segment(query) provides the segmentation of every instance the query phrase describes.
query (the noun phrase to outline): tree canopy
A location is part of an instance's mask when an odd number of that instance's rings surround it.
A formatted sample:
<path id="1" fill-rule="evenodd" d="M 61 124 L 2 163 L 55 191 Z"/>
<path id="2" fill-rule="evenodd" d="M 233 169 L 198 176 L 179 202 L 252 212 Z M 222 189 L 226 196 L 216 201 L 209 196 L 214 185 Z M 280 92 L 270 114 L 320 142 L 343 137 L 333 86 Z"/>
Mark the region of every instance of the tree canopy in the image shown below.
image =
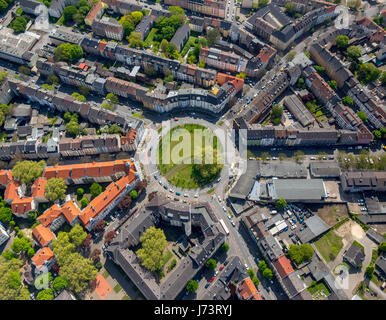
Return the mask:
<path id="1" fill-rule="evenodd" d="M 83 228 L 81 225 L 77 224 L 70 230 L 69 235 L 69 237 L 72 243 L 73 243 L 78 247 L 80 246 L 87 236 L 87 232 L 83 230 Z"/>
<path id="2" fill-rule="evenodd" d="M 45 196 L 49 201 L 64 200 L 66 195 L 67 187 L 66 183 L 65 182 L 62 178 L 52 178 L 47 181 L 45 188 Z"/>
<path id="3" fill-rule="evenodd" d="M 102 193 L 103 190 L 101 185 L 97 183 L 93 183 L 90 188 L 90 192 L 93 198 L 97 197 L 98 195 Z"/>
<path id="4" fill-rule="evenodd" d="M 362 55 L 361 50 L 359 47 L 355 46 L 351 46 L 347 48 L 347 56 L 352 59 L 354 60 L 358 60 Z"/>
<path id="5" fill-rule="evenodd" d="M 361 83 L 366 84 L 367 84 L 376 80 L 381 75 L 381 71 L 377 68 L 371 63 L 364 63 L 359 66 L 358 75 L 358 79 Z"/>
<path id="6" fill-rule="evenodd" d="M 43 170 L 46 165 L 46 162 L 42 160 L 38 162 L 34 161 L 24 160 L 25 161 L 20 161 L 16 163 L 12 170 L 12 176 L 24 184 L 31 184 L 34 180 L 42 175 Z"/>
<path id="7" fill-rule="evenodd" d="M 277 201 L 276 199 L 275 206 L 277 209 L 277 210 L 281 211 L 284 210 L 284 209 L 287 205 L 287 201 L 284 199 L 278 199 Z"/>
<path id="8" fill-rule="evenodd" d="M 54 57 L 56 61 L 62 61 L 73 62 L 83 56 L 83 50 L 79 45 L 68 43 L 64 43 L 60 45 L 54 50 Z"/>
<path id="9" fill-rule="evenodd" d="M 346 48 L 348 44 L 349 40 L 349 38 L 345 35 L 340 35 L 335 38 L 335 40 L 336 46 L 340 49 Z"/>
<path id="10" fill-rule="evenodd" d="M 221 33 L 220 35 L 220 30 L 218 28 L 214 28 L 212 29 L 207 31 L 207 37 L 206 35 L 207 44 L 210 48 L 211 47 L 216 43 L 216 41 L 220 39 Z"/>
<path id="11" fill-rule="evenodd" d="M 57 292 L 59 292 L 64 289 L 68 286 L 68 282 L 67 280 L 59 276 L 55 278 L 52 284 L 52 288 Z"/>
<path id="12" fill-rule="evenodd" d="M 136 253 L 144 267 L 152 271 L 158 271 L 162 266 L 162 256 L 167 244 L 166 238 L 163 230 L 152 226 L 145 231 L 142 235 L 140 239 L 141 247 Z"/>
<path id="13" fill-rule="evenodd" d="M 0 258 L 0 300 L 30 300 L 28 289 L 24 286 L 22 286 L 21 277 L 19 271 L 23 264 L 23 261 L 16 259 L 12 259 L 8 261 L 1 257 Z"/>
<path id="14" fill-rule="evenodd" d="M 211 270 L 214 270 L 217 266 L 217 264 L 215 260 L 211 258 L 212 259 L 209 259 L 206 263 L 206 267 Z"/>
<path id="15" fill-rule="evenodd" d="M 11 208 L 7 207 L 0 207 L 0 221 L 7 224 L 11 221 L 13 217 L 12 216 L 12 212 Z"/>
<path id="16" fill-rule="evenodd" d="M 112 93 L 108 93 L 106 96 L 106 101 L 107 99 L 110 103 L 117 104 L 119 103 L 118 97 L 114 94 Z"/>
<path id="17" fill-rule="evenodd" d="M 20 16 L 18 16 L 11 22 L 10 27 L 10 28 L 14 30 L 15 33 L 20 33 L 25 31 L 27 23 L 27 21 L 24 17 Z"/>
<path id="18" fill-rule="evenodd" d="M 49 288 L 48 289 L 42 290 L 37 294 L 36 300 L 52 300 L 54 299 L 53 290 Z"/>
<path id="19" fill-rule="evenodd" d="M 299 245 L 290 244 L 289 248 L 288 253 L 292 261 L 293 261 L 297 264 L 300 264 L 306 261 L 308 261 L 312 260 L 313 255 L 314 251 L 311 245 L 306 243 L 305 244 Z"/>
<path id="20" fill-rule="evenodd" d="M 362 111 L 358 111 L 357 114 L 360 119 L 364 122 L 368 121 L 367 120 L 367 115 Z"/>
<path id="21" fill-rule="evenodd" d="M 269 280 L 273 278 L 273 274 L 272 270 L 267 267 L 267 268 L 264 269 L 263 274 L 264 277 Z"/>
<path id="22" fill-rule="evenodd" d="M 198 282 L 194 280 L 190 280 L 187 285 L 186 288 L 189 292 L 193 293 L 197 291 L 198 287 Z"/>

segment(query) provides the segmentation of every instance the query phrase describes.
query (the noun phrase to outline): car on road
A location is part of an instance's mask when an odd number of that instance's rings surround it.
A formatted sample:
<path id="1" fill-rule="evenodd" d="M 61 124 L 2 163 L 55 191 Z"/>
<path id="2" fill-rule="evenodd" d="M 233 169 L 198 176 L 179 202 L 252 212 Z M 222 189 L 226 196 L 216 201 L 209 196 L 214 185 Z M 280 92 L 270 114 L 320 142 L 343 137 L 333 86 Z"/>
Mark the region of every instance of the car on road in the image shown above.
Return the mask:
<path id="1" fill-rule="evenodd" d="M 217 183 L 221 181 L 221 177 L 219 177 L 216 181 Z"/>
<path id="2" fill-rule="evenodd" d="M 158 178 L 155 174 L 154 176 L 155 180 L 158 180 Z"/>
<path id="3" fill-rule="evenodd" d="M 221 204 L 221 200 L 222 201 L 220 196 L 218 196 L 218 200 Z"/>
<path id="4" fill-rule="evenodd" d="M 163 184 L 159 179 L 159 183 L 162 187 Z"/>
<path id="5" fill-rule="evenodd" d="M 184 197 L 188 197 L 189 195 L 185 193 L 184 196 Z"/>
<path id="6" fill-rule="evenodd" d="M 215 278 L 214 276 L 208 281 L 211 283 L 212 283 Z"/>
<path id="7" fill-rule="evenodd" d="M 222 271 L 224 267 L 224 265 L 221 265 L 219 269 L 219 271 Z"/>
<path id="8" fill-rule="evenodd" d="M 293 230 L 297 228 L 297 225 L 295 223 L 292 227 L 291 225 L 291 230 Z"/>
<path id="9" fill-rule="evenodd" d="M 249 269 L 248 265 L 245 263 L 244 265 L 246 269 Z"/>
<path id="10" fill-rule="evenodd" d="M 235 224 L 233 220 L 231 220 L 231 223 L 234 228 L 235 226 Z"/>
<path id="11" fill-rule="evenodd" d="M 310 157 L 310 160 L 316 160 L 316 158 L 314 157 Z"/>
<path id="12" fill-rule="evenodd" d="M 168 189 L 166 185 L 163 186 L 166 191 Z M 161 183 L 161 185 L 162 185 L 162 184 Z"/>
<path id="13" fill-rule="evenodd" d="M 175 197 L 174 200 L 175 201 L 180 201 L 180 199 Z"/>
<path id="14" fill-rule="evenodd" d="M 173 193 L 174 193 L 174 190 L 170 188 L 169 191 Z"/>
<path id="15" fill-rule="evenodd" d="M 361 211 L 367 211 L 367 209 L 365 208 L 361 208 Z"/>
<path id="16" fill-rule="evenodd" d="M 171 196 L 169 195 L 166 196 L 170 199 L 171 199 Z"/>
<path id="17" fill-rule="evenodd" d="M 226 210 L 225 206 L 222 207 L 224 212 L 227 212 L 227 208 Z"/>
<path id="18" fill-rule="evenodd" d="M 181 193 L 180 192 L 176 192 L 176 195 L 181 196 Z"/>
<path id="19" fill-rule="evenodd" d="M 233 219 L 231 218 L 233 217 L 229 214 L 227 215 L 229 220 Z"/>
<path id="20" fill-rule="evenodd" d="M 217 270 L 214 275 L 214 277 L 217 276 L 217 275 L 219 271 Z"/>
<path id="21" fill-rule="evenodd" d="M 198 194 L 195 194 L 194 197 L 197 198 L 198 198 Z"/>
<path id="22" fill-rule="evenodd" d="M 205 286 L 205 288 L 208 288 L 210 286 L 210 282 L 207 282 Z"/>

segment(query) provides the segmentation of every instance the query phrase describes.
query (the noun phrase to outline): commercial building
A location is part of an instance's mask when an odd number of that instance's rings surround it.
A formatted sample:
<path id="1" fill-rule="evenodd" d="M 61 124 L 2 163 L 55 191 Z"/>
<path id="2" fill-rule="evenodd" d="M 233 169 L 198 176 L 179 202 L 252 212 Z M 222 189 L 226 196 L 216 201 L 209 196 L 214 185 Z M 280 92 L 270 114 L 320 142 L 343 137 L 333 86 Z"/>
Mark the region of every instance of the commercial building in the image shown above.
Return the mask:
<path id="1" fill-rule="evenodd" d="M 354 171 L 350 172 L 342 172 L 340 176 L 343 191 L 348 192 L 376 191 L 382 192 L 386 191 L 386 172 L 382 171 Z"/>

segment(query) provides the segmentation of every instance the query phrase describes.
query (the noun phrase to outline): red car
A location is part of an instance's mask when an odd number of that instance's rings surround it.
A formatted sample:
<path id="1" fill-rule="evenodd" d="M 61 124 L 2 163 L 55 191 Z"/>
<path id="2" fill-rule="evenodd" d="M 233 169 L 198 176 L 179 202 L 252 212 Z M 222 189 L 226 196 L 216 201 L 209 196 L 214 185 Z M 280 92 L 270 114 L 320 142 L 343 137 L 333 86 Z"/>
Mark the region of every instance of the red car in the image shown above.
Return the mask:
<path id="1" fill-rule="evenodd" d="M 215 278 L 214 276 L 208 281 L 211 283 L 212 283 Z"/>
<path id="2" fill-rule="evenodd" d="M 224 267 L 224 265 L 221 265 L 219 269 L 220 272 Z"/>

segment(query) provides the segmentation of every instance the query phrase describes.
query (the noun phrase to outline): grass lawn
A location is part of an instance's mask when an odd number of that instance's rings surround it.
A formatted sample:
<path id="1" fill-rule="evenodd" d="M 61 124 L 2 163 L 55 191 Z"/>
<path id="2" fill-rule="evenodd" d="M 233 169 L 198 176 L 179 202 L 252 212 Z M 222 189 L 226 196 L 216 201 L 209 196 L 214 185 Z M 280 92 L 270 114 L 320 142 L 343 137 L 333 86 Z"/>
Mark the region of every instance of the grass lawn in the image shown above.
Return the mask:
<path id="1" fill-rule="evenodd" d="M 168 250 L 162 257 L 161 262 L 162 260 L 162 267 L 165 266 L 166 263 L 172 258 L 173 254 Z"/>
<path id="2" fill-rule="evenodd" d="M 321 300 L 325 299 L 330 293 L 329 289 L 326 286 L 323 282 L 319 282 L 321 283 L 317 283 L 307 288 L 307 291 L 312 295 L 314 299 Z"/>
<path id="3" fill-rule="evenodd" d="M 209 194 L 213 193 L 214 189 L 215 188 L 212 188 L 208 190 L 207 193 L 208 194 Z"/>
<path id="4" fill-rule="evenodd" d="M 106 280 L 110 275 L 108 271 L 106 270 L 105 270 L 102 275 L 103 275 L 103 276 Z"/>
<path id="5" fill-rule="evenodd" d="M 63 15 L 57 20 L 56 24 L 62 26 L 64 22 L 64 15 Z"/>
<path id="6" fill-rule="evenodd" d="M 154 37 L 158 30 L 157 28 L 152 28 L 144 42 L 144 47 L 148 47 L 152 44 Z"/>
<path id="7" fill-rule="evenodd" d="M 123 296 L 121 300 L 130 300 L 132 299 L 128 296 L 127 295 Z"/>
<path id="8" fill-rule="evenodd" d="M 118 283 L 114 288 L 113 290 L 117 293 L 119 293 L 122 289 L 122 288 Z"/>
<path id="9" fill-rule="evenodd" d="M 362 252 L 366 251 L 365 250 L 364 246 L 357 241 L 355 239 L 353 242 L 353 246 L 354 245 L 360 248 L 361 248 Z"/>
<path id="10" fill-rule="evenodd" d="M 197 39 L 198 41 L 198 38 L 193 36 L 189 36 L 189 38 L 185 45 L 181 51 L 181 57 L 184 57 L 186 55 L 190 48 L 194 46 L 196 41 Z"/>
<path id="11" fill-rule="evenodd" d="M 133 113 L 132 116 L 137 118 L 144 119 L 145 118 L 142 114 L 138 113 Z"/>
<path id="12" fill-rule="evenodd" d="M 197 188 L 211 181 L 204 183 L 195 177 L 195 168 L 194 159 L 202 157 L 209 154 L 208 150 L 213 150 L 214 155 L 218 149 L 217 138 L 211 130 L 203 131 L 206 128 L 200 125 L 192 124 L 187 124 L 173 128 L 168 134 L 161 138 L 159 143 L 158 166 L 160 171 L 170 183 L 179 187 L 187 189 Z M 213 140 L 213 145 L 205 145 L 205 140 L 209 141 Z M 200 138 L 201 133 L 201 143 L 197 142 Z M 219 157 L 222 153 L 217 152 Z"/>
<path id="13" fill-rule="evenodd" d="M 342 248 L 343 247 L 343 243 L 341 238 L 336 234 L 334 230 L 330 230 L 330 231 L 317 241 L 315 242 L 315 246 L 326 261 L 327 262 L 333 261 L 336 257 Z"/>

